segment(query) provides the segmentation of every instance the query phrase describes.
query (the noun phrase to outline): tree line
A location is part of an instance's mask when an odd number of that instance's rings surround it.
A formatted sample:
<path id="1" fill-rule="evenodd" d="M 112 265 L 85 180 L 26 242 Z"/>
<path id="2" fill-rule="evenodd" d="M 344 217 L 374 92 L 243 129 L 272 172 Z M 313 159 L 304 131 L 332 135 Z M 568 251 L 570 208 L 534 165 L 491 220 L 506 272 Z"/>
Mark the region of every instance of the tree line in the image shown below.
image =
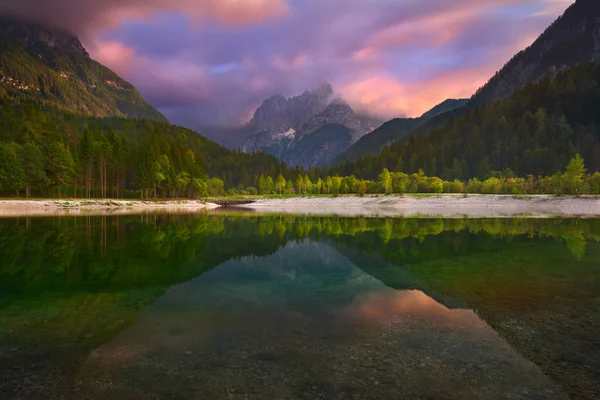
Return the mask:
<path id="1" fill-rule="evenodd" d="M 270 155 L 262 153 L 250 154 L 229 150 L 187 129 L 155 121 L 112 118 L 87 118 L 70 115 L 31 104 L 17 106 L 3 102 L 0 107 L 0 193 L 12 196 L 47 196 L 136 198 L 199 197 L 226 195 L 228 189 L 240 190 L 256 185 L 260 173 L 281 174 L 291 179 L 296 172 Z"/>
<path id="2" fill-rule="evenodd" d="M 552 79 L 546 78 L 519 91 L 509 98 L 477 109 L 426 135 L 412 136 L 408 142 L 388 146 L 378 157 L 370 156 L 326 169 L 292 169 L 270 155 L 263 153 L 249 154 L 229 150 L 189 130 L 157 121 L 80 117 L 30 104 L 0 103 L 0 194 L 12 196 L 150 198 L 195 198 L 230 195 L 315 195 L 417 193 L 481 193 L 514 194 L 550 193 L 565 194 L 599 194 L 600 148 L 600 114 L 596 111 L 600 98 L 600 65 L 578 65 Z M 586 172 L 585 159 L 591 174 Z"/>
<path id="3" fill-rule="evenodd" d="M 582 154 L 592 172 L 600 171 L 600 114 L 597 107 L 600 102 L 600 64 L 580 64 L 552 78 L 547 77 L 536 83 L 531 83 L 508 98 L 471 110 L 467 115 L 450 120 L 445 126 L 423 134 L 409 136 L 402 142 L 388 146 L 378 156 L 366 156 L 356 161 L 336 165 L 326 172 L 330 175 L 348 176 L 353 175 L 365 179 L 376 179 L 378 174 L 385 168 L 410 174 L 422 169 L 427 175 L 440 177 L 445 180 L 489 179 L 496 171 L 512 170 L 517 176 L 548 176 L 563 168 L 576 153 Z"/>
<path id="4" fill-rule="evenodd" d="M 514 195 L 525 194 L 600 194 L 600 172 L 588 174 L 582 157 L 577 153 L 562 171 L 558 171 L 550 176 L 537 176 L 517 177 L 512 170 L 492 171 L 487 179 L 472 178 L 468 180 L 444 180 L 438 177 L 427 176 L 422 169 L 412 174 L 400 172 L 391 172 L 386 168 L 373 180 L 359 179 L 355 176 L 331 176 L 311 178 L 308 174 L 298 174 L 295 180 L 287 180 L 280 174 L 275 180 L 270 176 L 260 175 L 257 189 L 252 187 L 241 193 L 230 190 L 229 194 L 304 195 L 332 195 L 353 194 L 363 196 L 367 194 L 383 194 L 430 193 L 436 194 L 451 193 L 510 194 Z"/>

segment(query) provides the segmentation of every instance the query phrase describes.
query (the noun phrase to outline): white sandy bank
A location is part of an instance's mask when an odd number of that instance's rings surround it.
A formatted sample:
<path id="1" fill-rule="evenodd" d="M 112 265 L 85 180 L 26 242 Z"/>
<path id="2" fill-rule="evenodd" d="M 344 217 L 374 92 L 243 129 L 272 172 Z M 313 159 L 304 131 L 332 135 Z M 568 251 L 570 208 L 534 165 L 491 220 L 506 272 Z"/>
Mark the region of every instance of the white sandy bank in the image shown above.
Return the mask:
<path id="1" fill-rule="evenodd" d="M 411 196 L 401 196 L 357 197 L 316 197 L 269 199 L 262 199 L 239 208 L 267 214 L 279 213 L 309 215 L 381 216 L 416 217 L 468 217 L 472 218 L 531 217 L 600 217 L 600 197 L 561 197 L 545 195 L 531 196 L 470 195 Z M 79 200 L 0 200 L 0 217 L 68 215 L 116 215 L 154 213 L 189 213 L 209 211 L 219 206 L 201 201 L 163 201 L 121 200 Z"/>
<path id="2" fill-rule="evenodd" d="M 316 198 L 298 198 L 264 199 L 244 207 L 263 213 L 282 213 L 324 215 L 371 216 L 393 216 L 416 217 L 421 216 L 438 217 L 451 217 L 490 218 L 523 216 L 534 217 L 600 217 L 600 197 L 561 197 L 545 195 L 533 196 L 469 195 L 411 196 L 402 196 Z"/>
<path id="3" fill-rule="evenodd" d="M 31 216 L 70 215 L 117 215 L 151 213 L 157 212 L 166 213 L 182 213 L 209 210 L 219 206 L 213 204 L 193 200 L 185 201 L 162 201 L 120 200 L 107 199 L 103 200 L 88 200 L 84 199 L 70 200 L 0 200 L 0 217 Z"/>

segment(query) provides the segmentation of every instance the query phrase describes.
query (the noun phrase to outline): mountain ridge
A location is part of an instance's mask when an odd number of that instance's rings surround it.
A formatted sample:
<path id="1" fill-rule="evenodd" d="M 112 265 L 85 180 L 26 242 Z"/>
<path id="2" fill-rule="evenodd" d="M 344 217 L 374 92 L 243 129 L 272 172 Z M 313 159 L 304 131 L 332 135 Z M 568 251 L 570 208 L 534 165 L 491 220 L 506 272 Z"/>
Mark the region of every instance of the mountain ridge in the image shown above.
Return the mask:
<path id="1" fill-rule="evenodd" d="M 386 122 L 371 133 L 362 137 L 355 143 L 333 160 L 334 163 L 341 163 L 355 160 L 363 156 L 369 155 L 374 155 L 380 152 L 387 146 L 407 135 L 415 129 L 430 120 L 451 110 L 462 107 L 468 102 L 468 99 L 448 99 L 426 112 L 420 117 L 416 118 L 396 118 Z"/>
<path id="2" fill-rule="evenodd" d="M 363 144 L 357 143 L 348 150 L 352 152 L 347 156 L 343 154 L 334 162 L 341 163 L 355 160 L 364 155 L 380 153 L 386 146 L 398 142 L 407 142 L 411 136 L 425 135 L 451 122 L 466 115 L 477 108 L 508 97 L 513 93 L 529 84 L 538 82 L 545 77 L 553 78 L 558 74 L 578 64 L 589 62 L 598 62 L 600 58 L 600 1 L 592 0 L 577 0 L 557 19 L 529 46 L 515 55 L 483 86 L 477 90 L 465 105 L 439 114 L 407 131 L 399 129 L 386 135 L 388 142 L 384 146 L 371 144 L 364 150 L 354 150 Z"/>
<path id="3" fill-rule="evenodd" d="M 133 85 L 121 78 L 113 71 L 92 59 L 77 37 L 64 31 L 44 27 L 40 25 L 2 17 L 0 24 L 0 99 L 16 102 L 34 102 L 46 107 L 51 107 L 74 114 L 101 117 L 117 117 L 147 119 L 168 122 L 167 118 L 145 101 Z"/>

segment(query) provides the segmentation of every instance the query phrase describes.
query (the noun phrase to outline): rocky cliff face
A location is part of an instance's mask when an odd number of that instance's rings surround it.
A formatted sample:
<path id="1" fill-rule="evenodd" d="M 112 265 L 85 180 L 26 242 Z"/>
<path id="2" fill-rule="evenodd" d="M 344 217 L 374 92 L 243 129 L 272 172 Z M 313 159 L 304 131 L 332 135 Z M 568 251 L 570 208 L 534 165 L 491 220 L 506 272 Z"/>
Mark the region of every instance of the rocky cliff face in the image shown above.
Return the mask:
<path id="1" fill-rule="evenodd" d="M 309 167 L 323 164 L 333 159 L 361 137 L 377 128 L 382 121 L 365 116 L 357 115 L 347 103 L 340 99 L 332 99 L 333 91 L 331 85 L 327 84 L 314 91 L 308 91 L 299 96 L 288 99 L 282 96 L 274 96 L 264 101 L 255 113 L 249 125 L 258 132 L 246 140 L 242 147 L 245 152 L 267 152 L 274 155 L 290 165 Z"/>
<path id="2" fill-rule="evenodd" d="M 290 129 L 298 130 L 305 121 L 324 110 L 332 99 L 333 94 L 333 90 L 330 84 L 326 84 L 313 91 L 307 91 L 300 95 L 289 99 L 279 95 L 274 96 L 264 101 L 260 107 L 255 112 L 250 124 L 258 132 L 277 132 L 286 131 Z"/>
<path id="3" fill-rule="evenodd" d="M 514 56 L 484 87 L 479 90 L 473 98 L 473 104 L 478 105 L 506 97 L 530 82 L 536 82 L 546 75 L 554 76 L 558 73 L 576 64 L 587 62 L 596 62 L 600 60 L 600 0 L 578 0 L 541 35 L 531 46 Z"/>
<path id="4" fill-rule="evenodd" d="M 58 50 L 82 54 L 87 58 L 89 55 L 77 36 L 57 30 L 51 30 L 35 24 L 28 24 L 17 21 L 5 19 L 0 21 L 0 29 L 8 33 L 18 40 L 30 49 L 40 46 L 46 46 Z"/>

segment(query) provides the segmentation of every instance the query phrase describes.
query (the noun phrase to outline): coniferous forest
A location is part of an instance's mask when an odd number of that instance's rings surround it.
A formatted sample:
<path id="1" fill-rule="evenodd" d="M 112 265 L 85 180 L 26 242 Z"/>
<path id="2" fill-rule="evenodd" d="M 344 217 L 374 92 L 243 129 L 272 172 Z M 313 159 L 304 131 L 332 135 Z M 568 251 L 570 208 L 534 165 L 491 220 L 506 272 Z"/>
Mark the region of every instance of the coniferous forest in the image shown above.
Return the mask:
<path id="1" fill-rule="evenodd" d="M 330 174 L 353 175 L 374 180 L 383 168 L 408 173 L 414 173 L 421 169 L 427 174 L 447 179 L 467 180 L 471 178 L 486 179 L 492 175 L 511 169 L 507 174 L 523 177 L 528 175 L 549 176 L 562 169 L 576 153 L 580 153 L 592 173 L 600 170 L 600 85 L 600 64 L 582 64 L 560 74 L 555 79 L 545 78 L 539 82 L 530 84 L 507 99 L 477 108 L 465 116 L 451 121 L 445 126 L 425 135 L 413 136 L 407 141 L 389 146 L 379 156 L 367 156 L 357 161 L 334 166 Z"/>
<path id="2" fill-rule="evenodd" d="M 516 92 L 509 98 L 482 106 L 428 134 L 411 136 L 409 140 L 389 146 L 379 156 L 367 156 L 356 161 L 308 171 L 289 168 L 273 156 L 261 153 L 251 154 L 228 150 L 190 130 L 159 121 L 75 116 L 30 103 L 20 104 L 5 102 L 0 106 L 0 191 L 3 195 L 71 197 L 162 198 L 265 194 L 297 194 L 442 193 L 600 193 L 600 112 L 597 107 L 600 102 L 600 64 L 582 64 L 565 71 L 553 79 L 547 77 Z M 565 169 L 568 165 L 576 169 L 569 178 Z"/>
<path id="3" fill-rule="evenodd" d="M 264 154 L 247 154 L 226 149 L 190 130 L 151 120 L 131 120 L 120 118 L 95 118 L 75 116 L 29 104 L 16 107 L 9 103 L 0 105 L 0 191 L 6 195 L 46 196 L 139 198 L 168 197 L 197 197 L 225 195 L 225 188 L 243 188 L 255 186 L 260 174 L 294 176 L 294 172 L 272 156 Z"/>
<path id="4" fill-rule="evenodd" d="M 156 121 L 74 116 L 32 104 L 14 105 L 6 101 L 0 108 L 1 129 L 0 136 L 0 190 L 4 195 L 69 197 L 164 198 L 264 194 L 297 194 L 442 193 L 600 193 L 600 138 L 597 126 L 600 116 L 597 106 L 600 100 L 600 65 L 586 64 L 574 67 L 552 79 L 546 78 L 519 91 L 509 98 L 474 110 L 427 135 L 413 136 L 406 142 L 389 146 L 378 156 L 368 156 L 354 162 L 308 171 L 289 168 L 272 156 L 263 153 L 249 154 L 228 150 L 190 130 Z"/>

